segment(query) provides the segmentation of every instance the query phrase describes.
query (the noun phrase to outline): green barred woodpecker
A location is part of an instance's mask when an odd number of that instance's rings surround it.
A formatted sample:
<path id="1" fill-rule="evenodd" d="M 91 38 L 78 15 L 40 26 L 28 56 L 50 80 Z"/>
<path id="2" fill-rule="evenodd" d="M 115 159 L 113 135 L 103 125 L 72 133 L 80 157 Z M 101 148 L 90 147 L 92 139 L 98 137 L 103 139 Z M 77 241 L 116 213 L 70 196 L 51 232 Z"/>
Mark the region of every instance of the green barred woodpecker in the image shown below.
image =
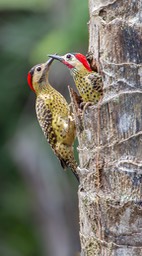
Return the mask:
<path id="1" fill-rule="evenodd" d="M 74 158 L 73 147 L 74 140 L 76 135 L 75 123 L 68 104 L 63 96 L 49 84 L 48 79 L 48 74 L 49 68 L 54 59 L 50 58 L 46 63 L 39 64 L 35 66 L 30 70 L 28 74 L 27 79 L 29 86 L 36 94 L 36 110 L 37 118 L 44 134 L 46 138 L 53 150 L 56 155 L 59 159 L 63 168 L 70 167 L 73 172 L 78 180 L 78 176 L 76 171 L 77 167 L 77 164 Z"/>
<path id="2" fill-rule="evenodd" d="M 91 67 L 90 67 L 89 63 L 84 55 L 80 53 L 68 53 L 62 56 L 56 55 L 49 55 L 49 57 L 58 60 L 68 67 L 69 68 L 74 80 L 79 93 L 82 98 L 84 103 L 90 102 L 96 104 L 100 99 L 103 94 L 103 89 L 102 76 L 97 72 L 92 71 Z"/>

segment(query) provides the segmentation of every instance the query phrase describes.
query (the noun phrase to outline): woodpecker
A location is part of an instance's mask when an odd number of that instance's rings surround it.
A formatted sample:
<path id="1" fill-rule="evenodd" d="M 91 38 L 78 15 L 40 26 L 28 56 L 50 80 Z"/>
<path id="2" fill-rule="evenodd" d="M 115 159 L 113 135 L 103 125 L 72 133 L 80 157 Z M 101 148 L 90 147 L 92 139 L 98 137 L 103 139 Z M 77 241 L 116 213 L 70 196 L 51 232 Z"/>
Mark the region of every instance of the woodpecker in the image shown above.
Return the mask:
<path id="1" fill-rule="evenodd" d="M 48 74 L 49 68 L 54 59 L 50 58 L 46 63 L 39 64 L 33 67 L 29 72 L 27 78 L 28 84 L 31 89 L 35 92 L 36 96 L 36 110 L 37 118 L 44 134 L 51 147 L 56 155 L 59 159 L 63 168 L 70 167 L 78 180 L 78 176 L 76 171 L 77 167 L 77 164 L 74 158 L 73 149 L 73 145 L 76 134 L 76 131 L 74 119 L 68 104 L 63 96 L 49 84 L 48 79 Z"/>
<path id="2" fill-rule="evenodd" d="M 102 78 L 100 74 L 96 72 L 92 71 L 92 70 L 86 58 L 83 54 L 79 53 L 68 53 L 62 56 L 56 55 L 50 55 L 48 56 L 52 58 L 58 60 L 68 67 L 69 68 L 74 80 L 79 93 L 82 98 L 84 103 L 90 102 L 96 104 L 99 100 L 103 94 L 103 87 Z"/>

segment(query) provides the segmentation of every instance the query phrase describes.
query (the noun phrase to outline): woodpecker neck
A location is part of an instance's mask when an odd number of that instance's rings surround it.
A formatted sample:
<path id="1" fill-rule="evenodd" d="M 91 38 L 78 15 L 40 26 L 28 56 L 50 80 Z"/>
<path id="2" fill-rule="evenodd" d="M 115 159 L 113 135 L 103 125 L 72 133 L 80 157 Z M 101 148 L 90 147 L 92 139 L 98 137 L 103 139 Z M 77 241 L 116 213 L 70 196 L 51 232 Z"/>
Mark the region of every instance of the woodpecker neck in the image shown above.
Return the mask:
<path id="1" fill-rule="evenodd" d="M 74 68 L 71 69 L 70 72 L 73 77 L 79 76 L 82 77 L 92 72 L 90 71 L 89 71 L 84 67 L 82 66 L 80 69 Z"/>
<path id="2" fill-rule="evenodd" d="M 35 88 L 36 95 L 38 96 L 40 94 L 46 94 L 44 93 L 48 94 L 52 92 L 52 94 L 55 89 L 51 86 L 47 80 L 45 81 L 47 82 L 43 81 L 39 83 L 35 84 L 34 88 Z"/>

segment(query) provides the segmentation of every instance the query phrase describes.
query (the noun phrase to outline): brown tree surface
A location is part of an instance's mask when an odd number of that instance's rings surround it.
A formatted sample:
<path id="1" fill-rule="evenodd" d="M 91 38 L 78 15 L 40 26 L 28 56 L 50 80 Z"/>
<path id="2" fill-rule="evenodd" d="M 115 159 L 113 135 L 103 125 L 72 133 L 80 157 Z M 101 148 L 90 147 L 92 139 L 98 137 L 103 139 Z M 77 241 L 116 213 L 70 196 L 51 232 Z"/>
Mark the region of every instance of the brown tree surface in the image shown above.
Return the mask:
<path id="1" fill-rule="evenodd" d="M 79 117 L 74 106 L 74 110 L 78 127 L 79 153 L 81 171 L 80 172 L 79 202 L 80 218 L 80 232 L 81 246 L 82 250 L 81 255 L 86 256 L 93 256 L 97 255 L 102 256 L 142 255 L 142 64 L 142 0 L 129 0 L 125 1 L 119 0 L 89 0 L 90 19 L 89 26 L 90 39 L 89 47 L 89 51 L 93 52 L 94 58 L 99 61 L 101 71 L 104 83 L 104 97 L 98 105 L 87 107 L 83 115 L 82 124 L 79 126 Z"/>

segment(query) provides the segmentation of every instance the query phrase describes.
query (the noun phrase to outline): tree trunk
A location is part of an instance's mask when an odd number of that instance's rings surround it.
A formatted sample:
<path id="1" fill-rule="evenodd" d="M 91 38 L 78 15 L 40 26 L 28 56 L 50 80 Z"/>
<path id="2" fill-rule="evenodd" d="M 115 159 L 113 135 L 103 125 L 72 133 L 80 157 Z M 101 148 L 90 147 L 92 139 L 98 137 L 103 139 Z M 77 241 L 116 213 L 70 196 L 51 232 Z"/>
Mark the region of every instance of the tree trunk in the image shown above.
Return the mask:
<path id="1" fill-rule="evenodd" d="M 94 58 L 99 61 L 101 71 L 104 83 L 104 97 L 97 105 L 88 107 L 83 114 L 82 130 L 79 125 L 78 132 L 80 166 L 82 170 L 80 174 L 79 200 L 80 220 L 81 255 L 86 256 L 110 256 L 129 255 L 133 256 L 142 255 L 142 64 L 142 0 L 129 0 L 125 1 L 119 0 L 89 0 L 90 19 L 89 26 L 90 40 L 89 49 L 93 54 Z M 78 116 L 75 112 L 77 125 L 78 125 Z"/>

